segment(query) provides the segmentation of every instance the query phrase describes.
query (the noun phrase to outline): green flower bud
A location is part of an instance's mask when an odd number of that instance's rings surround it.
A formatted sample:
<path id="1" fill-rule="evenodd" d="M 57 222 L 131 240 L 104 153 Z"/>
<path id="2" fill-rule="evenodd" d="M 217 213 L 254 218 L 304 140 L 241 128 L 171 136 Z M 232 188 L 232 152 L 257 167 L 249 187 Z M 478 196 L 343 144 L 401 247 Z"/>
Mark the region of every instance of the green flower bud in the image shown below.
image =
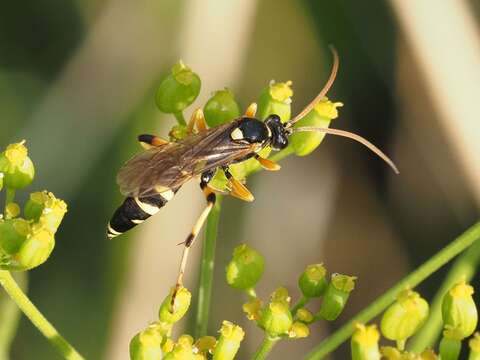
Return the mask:
<path id="1" fill-rule="evenodd" d="M 223 321 L 222 326 L 220 332 L 220 337 L 215 347 L 213 355 L 213 360 L 230 360 L 234 359 L 237 352 L 243 339 L 245 334 L 242 328 L 228 321 Z"/>
<path id="2" fill-rule="evenodd" d="M 378 343 L 380 335 L 375 325 L 367 326 L 361 324 L 357 324 L 356 329 L 352 336 L 351 341 L 351 351 L 353 360 L 380 360 L 380 353 Z"/>
<path id="3" fill-rule="evenodd" d="M 356 277 L 338 274 L 333 274 L 325 292 L 322 304 L 319 313 L 320 316 L 326 320 L 331 321 L 335 320 L 343 310 L 349 297 L 351 291 L 354 289 Z"/>
<path id="4" fill-rule="evenodd" d="M 28 270 L 38 266 L 45 262 L 50 255 L 55 245 L 54 235 L 46 228 L 39 224 L 36 224 L 31 227 L 31 230 L 27 238 L 23 243 L 17 253 L 13 255 L 11 265 L 13 270 Z"/>
<path id="5" fill-rule="evenodd" d="M 407 289 L 403 291 L 398 295 L 397 300 L 384 312 L 381 322 L 381 331 L 384 336 L 391 340 L 396 340 L 401 345 L 420 328 L 428 317 L 429 309 L 428 303 L 417 293 Z"/>
<path id="6" fill-rule="evenodd" d="M 233 93 L 228 89 L 224 89 L 215 92 L 213 96 L 208 100 L 204 107 L 204 111 L 205 119 L 209 127 L 214 127 L 231 121 L 236 118 L 240 117 L 240 110 L 239 106 L 235 100 Z"/>
<path id="7" fill-rule="evenodd" d="M 480 333 L 476 332 L 469 342 L 469 348 L 470 350 L 468 360 L 480 360 Z"/>
<path id="8" fill-rule="evenodd" d="M 31 229 L 28 221 L 19 218 L 0 221 L 0 246 L 3 251 L 7 254 L 12 254 L 17 253 L 22 245 L 25 241 Z"/>
<path id="9" fill-rule="evenodd" d="M 262 307 L 263 305 L 260 299 L 256 298 L 244 303 L 242 307 L 242 308 L 244 312 L 245 312 L 248 319 L 251 320 L 257 321 L 260 319 L 261 315 Z"/>
<path id="10" fill-rule="evenodd" d="M 284 123 L 289 120 L 291 116 L 291 98 L 293 95 L 293 91 L 291 88 L 293 82 L 289 81 L 282 83 L 275 83 L 273 80 L 262 92 L 259 98 L 257 114 L 258 118 L 264 120 L 270 115 L 275 114 L 279 116 Z"/>
<path id="11" fill-rule="evenodd" d="M 321 296 L 327 289 L 326 270 L 323 264 L 313 264 L 307 266 L 306 270 L 300 275 L 298 282 L 299 287 L 303 295 L 308 298 L 317 297 Z"/>
<path id="12" fill-rule="evenodd" d="M 246 290 L 253 287 L 258 282 L 262 275 L 264 270 L 264 258 L 256 251 L 245 244 L 243 244 L 236 247 L 234 250 L 232 259 L 226 267 L 226 279 L 228 284 L 232 287 L 237 289 Z"/>
<path id="13" fill-rule="evenodd" d="M 198 351 L 200 353 L 205 355 L 208 353 L 212 354 L 217 342 L 216 338 L 212 336 L 204 336 L 200 338 L 195 342 L 195 347 Z"/>
<path id="14" fill-rule="evenodd" d="M 288 290 L 284 287 L 279 287 L 271 294 L 270 298 L 272 302 L 282 302 L 288 305 L 289 305 L 291 301 L 291 297 L 289 295 Z"/>
<path id="15" fill-rule="evenodd" d="M 20 208 L 18 204 L 13 202 L 11 202 L 7 204 L 5 208 L 5 215 L 7 219 L 11 219 L 17 217 L 20 213 Z"/>
<path id="16" fill-rule="evenodd" d="M 259 323 L 262 328 L 272 337 L 276 337 L 282 335 L 287 334 L 291 327 L 293 322 L 293 318 L 291 312 L 290 312 L 288 303 L 284 301 L 273 301 L 268 304 L 266 308 L 262 311 L 262 315 Z"/>
<path id="17" fill-rule="evenodd" d="M 466 284 L 464 280 L 452 287 L 444 297 L 442 305 L 442 315 L 444 324 L 456 329 L 462 334 L 462 338 L 465 338 L 471 335 L 475 330 L 478 319 L 478 315 L 476 306 L 472 296 L 474 290 L 472 286 Z"/>
<path id="18" fill-rule="evenodd" d="M 5 151 L 0 154 L 0 172 L 3 173 L 3 183 L 7 188 L 14 189 L 20 189 L 29 185 L 32 181 L 34 177 L 34 166 L 31 160 L 28 156 L 28 149 L 24 146 L 25 141 L 8 145 Z"/>
<path id="19" fill-rule="evenodd" d="M 36 222 L 38 221 L 43 211 L 45 204 L 49 198 L 49 193 L 46 191 L 37 192 L 31 193 L 29 198 L 24 207 L 24 212 L 26 219 L 33 220 Z"/>
<path id="20" fill-rule="evenodd" d="M 163 113 L 177 113 L 182 111 L 196 99 L 200 91 L 201 83 L 199 76 L 195 73 L 181 61 L 180 61 L 172 67 L 171 73 L 161 82 L 157 91 L 155 100 L 158 107 Z"/>
<path id="21" fill-rule="evenodd" d="M 172 288 L 169 295 L 166 297 L 160 307 L 159 314 L 159 319 L 164 322 L 172 324 L 179 321 L 185 314 L 188 310 L 191 300 L 191 294 L 185 287 L 180 287 L 177 292 L 173 306 L 173 310 L 171 302 L 173 293 L 176 288 Z"/>
<path id="22" fill-rule="evenodd" d="M 193 352 L 193 338 L 188 335 L 182 335 L 178 340 L 174 347 L 172 351 L 165 355 L 164 360 L 196 360 L 195 354 Z"/>
<path id="23" fill-rule="evenodd" d="M 308 337 L 310 333 L 309 327 L 305 324 L 297 321 L 292 324 L 292 326 L 289 331 L 288 333 L 288 337 L 298 339 Z"/>
<path id="24" fill-rule="evenodd" d="M 161 334 L 154 328 L 149 327 L 139 333 L 134 337 L 132 339 L 130 343 L 130 360 L 157 360 L 162 359 L 162 352 L 161 348 L 162 338 Z"/>
<path id="25" fill-rule="evenodd" d="M 302 322 L 307 323 L 308 323 L 312 322 L 314 318 L 312 313 L 308 310 L 304 308 L 301 308 L 297 310 L 296 315 L 297 319 Z"/>
<path id="26" fill-rule="evenodd" d="M 66 203 L 62 200 L 57 198 L 51 192 L 47 194 L 48 197 L 44 203 L 44 207 L 38 221 L 41 224 L 53 234 L 55 234 L 64 216 L 67 211 L 67 207 Z"/>
<path id="27" fill-rule="evenodd" d="M 443 333 L 443 337 L 440 343 L 439 348 L 440 358 L 443 360 L 457 360 L 460 354 L 461 348 L 461 334 L 455 329 L 446 329 Z"/>
<path id="28" fill-rule="evenodd" d="M 303 118 L 296 123 L 294 127 L 313 126 L 313 127 L 328 128 L 332 120 L 338 117 L 338 112 L 337 107 L 343 106 L 343 104 L 339 102 L 332 102 L 326 98 L 324 98 L 315 105 L 314 109 Z M 325 133 L 315 132 L 296 132 L 290 138 L 290 142 L 294 149 L 297 156 L 305 156 L 309 154 L 317 148 L 325 137 Z"/>

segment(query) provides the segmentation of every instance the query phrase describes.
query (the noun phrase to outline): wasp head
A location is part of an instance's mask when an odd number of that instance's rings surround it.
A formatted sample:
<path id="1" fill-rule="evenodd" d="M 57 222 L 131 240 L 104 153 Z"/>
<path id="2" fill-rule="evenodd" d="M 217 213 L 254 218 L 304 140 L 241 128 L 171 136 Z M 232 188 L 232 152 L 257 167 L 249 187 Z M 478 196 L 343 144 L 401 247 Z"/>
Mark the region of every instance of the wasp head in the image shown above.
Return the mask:
<path id="1" fill-rule="evenodd" d="M 288 137 L 289 133 L 282 122 L 278 115 L 272 114 L 274 115 L 269 115 L 265 121 L 265 125 L 267 126 L 270 131 L 270 140 L 273 150 L 281 150 L 288 146 Z"/>

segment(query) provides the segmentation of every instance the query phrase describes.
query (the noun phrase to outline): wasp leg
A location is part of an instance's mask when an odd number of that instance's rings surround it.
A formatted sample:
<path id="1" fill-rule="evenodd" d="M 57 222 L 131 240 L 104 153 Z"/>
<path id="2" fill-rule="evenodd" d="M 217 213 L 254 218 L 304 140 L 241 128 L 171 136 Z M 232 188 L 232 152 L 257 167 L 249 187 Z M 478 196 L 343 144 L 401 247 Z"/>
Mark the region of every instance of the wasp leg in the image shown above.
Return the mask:
<path id="1" fill-rule="evenodd" d="M 161 146 L 169 143 L 168 141 L 157 136 L 153 135 L 145 134 L 143 134 L 138 136 L 138 140 L 143 148 L 148 149 L 155 147 Z"/>
<path id="2" fill-rule="evenodd" d="M 203 110 L 200 108 L 193 112 L 193 113 L 187 125 L 187 132 L 189 133 L 193 133 L 195 128 L 200 132 L 207 130 L 207 125 L 204 116 Z"/>
<path id="3" fill-rule="evenodd" d="M 256 114 L 257 108 L 257 104 L 255 103 L 251 103 L 246 110 L 245 115 L 247 117 L 254 118 Z"/>
<path id="4" fill-rule="evenodd" d="M 183 279 L 190 249 L 194 242 L 198 234 L 206 220 L 216 201 L 216 194 L 212 189 L 208 187 L 208 183 L 213 177 L 216 171 L 210 170 L 201 175 L 201 179 L 200 186 L 206 198 L 207 205 L 195 223 L 191 232 L 183 243 L 184 247 L 177 280 L 171 301 L 171 312 L 173 312 L 173 308 L 177 292 L 183 284 Z"/>
<path id="5" fill-rule="evenodd" d="M 277 163 L 271 160 L 264 158 L 263 158 L 257 154 L 254 157 L 264 169 L 271 171 L 277 171 L 281 169 L 281 166 Z"/>
<path id="6" fill-rule="evenodd" d="M 223 170 L 229 182 L 230 189 L 230 195 L 234 196 L 235 197 L 248 202 L 253 202 L 254 198 L 253 194 L 248 190 L 248 188 L 239 181 L 233 177 L 228 168 L 229 167 L 223 167 Z"/>

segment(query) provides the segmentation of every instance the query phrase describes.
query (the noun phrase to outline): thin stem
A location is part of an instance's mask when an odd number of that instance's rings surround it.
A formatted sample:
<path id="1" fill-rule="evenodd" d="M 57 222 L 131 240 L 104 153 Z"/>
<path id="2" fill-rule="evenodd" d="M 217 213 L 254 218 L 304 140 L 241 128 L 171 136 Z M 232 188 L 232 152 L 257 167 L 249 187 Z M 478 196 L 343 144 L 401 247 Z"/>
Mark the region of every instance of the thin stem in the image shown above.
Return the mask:
<path id="1" fill-rule="evenodd" d="M 194 332 L 196 339 L 207 334 L 210 307 L 213 282 L 216 244 L 221 206 L 222 196 L 218 194 L 215 206 L 210 213 L 206 223 L 205 237 L 202 252 L 198 298 Z"/>
<path id="2" fill-rule="evenodd" d="M 443 297 L 448 290 L 455 284 L 463 279 L 467 282 L 471 280 L 475 274 L 480 261 L 480 242 L 476 242 L 457 259 L 452 265 L 442 284 L 431 303 L 429 316 L 425 324 L 411 341 L 410 339 L 408 349 L 419 354 L 428 347 L 432 347 L 434 343 L 438 338 L 441 332 L 442 328 L 441 308 Z"/>
<path id="3" fill-rule="evenodd" d="M 6 214 L 6 209 L 7 205 L 13 202 L 15 197 L 15 189 L 12 189 L 7 187 L 6 189 L 5 206 L 5 216 Z"/>
<path id="4" fill-rule="evenodd" d="M 172 114 L 175 116 L 175 117 L 179 125 L 187 126 L 185 125 L 187 125 L 182 111 Z"/>
<path id="5" fill-rule="evenodd" d="M 8 294 L 23 312 L 37 328 L 51 343 L 63 356 L 66 360 L 83 360 L 84 358 L 66 341 L 40 312 L 30 300 L 23 292 L 12 277 L 9 271 L 0 270 L 0 283 Z"/>
<path id="6" fill-rule="evenodd" d="M 274 338 L 270 337 L 266 334 L 265 337 L 261 344 L 257 350 L 253 357 L 253 360 L 261 360 L 266 359 L 267 356 L 270 352 L 274 346 L 280 339 L 279 337 Z"/>
<path id="7" fill-rule="evenodd" d="M 248 295 L 249 299 L 251 299 L 252 300 L 257 298 L 257 295 L 255 290 L 252 286 L 252 288 L 250 288 L 244 291 Z"/>
<path id="8" fill-rule="evenodd" d="M 0 359 L 5 360 L 11 358 L 9 356 L 11 344 L 15 336 L 20 318 L 20 310 L 18 307 L 6 293 L 2 292 L 0 295 L 0 320 L 1 318 L 0 327 Z M 15 272 L 14 276 L 22 291 L 26 292 L 28 281 L 27 272 Z"/>
<path id="9" fill-rule="evenodd" d="M 297 311 L 305 305 L 310 299 L 304 296 L 302 296 L 296 304 L 292 307 L 291 312 L 292 316 L 295 316 Z"/>
<path id="10" fill-rule="evenodd" d="M 322 359 L 334 350 L 351 336 L 353 332 L 355 323 L 366 323 L 386 309 L 395 299 L 399 292 L 408 287 L 412 288 L 416 286 L 480 238 L 480 223 L 477 223 L 455 240 L 411 273 L 396 284 L 359 313 L 334 333 L 319 344 L 304 358 L 307 360 Z"/>

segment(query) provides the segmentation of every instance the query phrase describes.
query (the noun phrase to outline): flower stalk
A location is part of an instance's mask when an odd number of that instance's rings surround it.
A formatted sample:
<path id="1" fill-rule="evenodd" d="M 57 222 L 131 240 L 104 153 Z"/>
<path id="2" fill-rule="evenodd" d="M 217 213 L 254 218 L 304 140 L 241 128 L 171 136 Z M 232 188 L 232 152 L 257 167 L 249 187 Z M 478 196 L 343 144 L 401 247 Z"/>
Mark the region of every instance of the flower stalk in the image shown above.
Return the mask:
<path id="1" fill-rule="evenodd" d="M 68 360 L 83 360 L 84 358 L 76 351 L 74 347 L 67 342 L 58 332 L 53 326 L 34 305 L 17 284 L 9 271 L 0 270 L 0 283 L 11 298 L 37 328 L 51 343 L 64 358 Z"/>
<path id="2" fill-rule="evenodd" d="M 280 339 L 279 337 L 271 337 L 266 334 L 260 346 L 257 351 L 254 355 L 253 360 L 261 360 L 266 359 L 269 353 L 270 353 L 274 346 Z"/>

